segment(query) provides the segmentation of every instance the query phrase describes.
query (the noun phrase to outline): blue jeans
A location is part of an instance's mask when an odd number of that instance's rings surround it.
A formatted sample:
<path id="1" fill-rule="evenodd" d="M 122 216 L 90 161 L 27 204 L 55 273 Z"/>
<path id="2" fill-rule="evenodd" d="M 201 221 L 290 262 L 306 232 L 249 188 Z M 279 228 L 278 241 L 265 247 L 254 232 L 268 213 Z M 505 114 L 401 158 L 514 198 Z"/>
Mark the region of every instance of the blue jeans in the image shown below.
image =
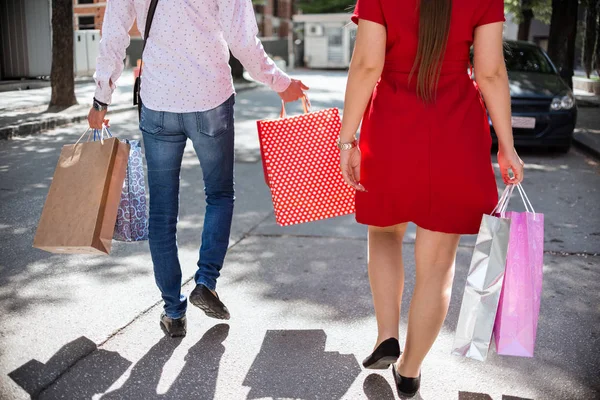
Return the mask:
<path id="1" fill-rule="evenodd" d="M 187 298 L 181 293 L 182 273 L 179 261 L 176 235 L 179 207 L 180 174 L 183 155 L 187 140 L 191 140 L 201 165 L 205 185 L 206 209 L 197 271 L 195 275 L 195 282 L 214 290 L 228 249 L 234 202 L 234 125 L 233 108 L 235 100 L 234 95 L 215 109 L 202 112 L 178 113 L 155 111 L 143 107 L 141 113 L 140 128 L 143 134 L 145 153 L 147 164 L 150 201 L 149 212 L 149 244 L 154 267 L 155 280 L 162 294 L 167 317 L 179 318 L 186 314 Z"/>

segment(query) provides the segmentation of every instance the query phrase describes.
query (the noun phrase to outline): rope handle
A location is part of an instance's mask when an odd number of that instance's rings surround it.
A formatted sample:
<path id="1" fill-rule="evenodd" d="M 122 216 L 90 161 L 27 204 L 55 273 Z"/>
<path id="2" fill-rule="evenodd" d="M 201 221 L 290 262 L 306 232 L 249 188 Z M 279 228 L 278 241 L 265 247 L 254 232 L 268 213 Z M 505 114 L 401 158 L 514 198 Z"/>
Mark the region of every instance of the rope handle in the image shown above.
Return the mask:
<path id="1" fill-rule="evenodd" d="M 508 208 L 509 203 L 515 188 L 517 189 L 525 207 L 527 213 L 532 213 L 536 218 L 536 213 L 524 189 L 520 183 L 518 184 L 512 184 L 507 186 L 501 196 L 499 201 L 497 205 L 492 212 L 492 216 L 497 213 L 503 218 Z"/>

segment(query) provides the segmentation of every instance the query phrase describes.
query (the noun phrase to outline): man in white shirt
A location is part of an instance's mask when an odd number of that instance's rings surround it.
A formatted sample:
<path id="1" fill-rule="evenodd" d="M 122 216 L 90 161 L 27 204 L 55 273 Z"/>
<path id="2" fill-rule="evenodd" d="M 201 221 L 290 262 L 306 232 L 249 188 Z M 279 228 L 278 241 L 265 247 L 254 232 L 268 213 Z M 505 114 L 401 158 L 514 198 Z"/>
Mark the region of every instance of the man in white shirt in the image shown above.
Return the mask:
<path id="1" fill-rule="evenodd" d="M 271 87 L 286 102 L 298 100 L 308 88 L 299 81 L 291 79 L 267 56 L 257 36 L 258 30 L 251 0 L 159 0 L 144 51 L 143 81 L 140 96 L 143 102 L 140 121 L 147 163 L 150 200 L 149 241 L 156 281 L 165 303 L 161 326 L 172 337 L 186 335 L 186 298 L 181 292 L 181 275 L 175 231 L 178 218 L 180 172 L 183 154 L 187 140 L 191 140 L 201 164 L 205 183 L 206 209 L 195 288 L 190 295 L 190 302 L 200 308 L 210 317 L 229 320 L 229 312 L 216 293 L 216 284 L 228 248 L 234 201 L 233 175 L 234 161 L 234 129 L 233 110 L 235 95 L 229 64 L 229 50 L 241 61 L 253 78 Z M 128 33 L 136 19 L 139 28 L 144 28 L 151 0 L 108 0 L 105 14 L 95 77 L 97 84 L 93 105 L 88 118 L 91 127 L 98 129 L 102 127 L 115 85 L 122 72 L 126 49 L 130 39 Z"/>

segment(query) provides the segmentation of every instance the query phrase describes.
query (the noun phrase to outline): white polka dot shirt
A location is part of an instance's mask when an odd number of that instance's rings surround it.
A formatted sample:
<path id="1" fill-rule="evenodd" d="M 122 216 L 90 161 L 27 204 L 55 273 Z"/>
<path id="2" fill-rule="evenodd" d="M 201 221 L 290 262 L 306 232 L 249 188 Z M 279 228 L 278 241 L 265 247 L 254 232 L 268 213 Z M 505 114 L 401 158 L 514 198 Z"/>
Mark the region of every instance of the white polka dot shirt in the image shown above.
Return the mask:
<path id="1" fill-rule="evenodd" d="M 267 55 L 257 35 L 258 29 L 251 0 L 159 0 L 143 57 L 144 61 L 141 95 L 144 105 L 153 110 L 181 113 L 210 110 L 221 104 L 233 94 L 234 90 L 229 62 L 229 49 L 255 80 L 270 86 L 275 92 L 283 92 L 292 81 Z M 95 76 L 97 85 L 95 98 L 110 105 L 115 85 L 124 68 L 123 62 L 130 39 L 128 33 L 137 17 L 138 28 L 143 34 L 150 0 L 108 0 L 103 25 Z"/>

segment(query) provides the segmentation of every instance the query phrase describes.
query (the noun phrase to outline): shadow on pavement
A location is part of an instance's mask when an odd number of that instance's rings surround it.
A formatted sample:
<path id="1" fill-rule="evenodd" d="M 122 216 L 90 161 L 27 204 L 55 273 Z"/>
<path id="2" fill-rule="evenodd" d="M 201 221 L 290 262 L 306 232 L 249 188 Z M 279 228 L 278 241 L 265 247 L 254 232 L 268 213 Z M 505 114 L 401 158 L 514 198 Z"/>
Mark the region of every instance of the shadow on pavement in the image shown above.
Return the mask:
<path id="1" fill-rule="evenodd" d="M 49 393 L 69 393 L 73 398 L 84 399 L 90 399 L 94 394 L 106 391 L 129 367 L 131 363 L 117 353 L 104 350 L 97 350 L 95 343 L 84 337 L 80 337 L 64 346 L 45 364 L 37 360 L 31 360 L 8 375 L 33 398 L 48 398 L 44 394 Z M 78 382 L 74 387 L 62 385 L 50 386 L 62 373 L 88 355 L 85 361 L 90 363 L 91 368 L 85 370 L 85 377 L 78 374 L 70 379 L 67 384 Z M 40 393 L 48 387 L 47 391 L 40 396 Z M 79 390 L 74 390 L 76 386 Z"/>
<path id="2" fill-rule="evenodd" d="M 492 400 L 491 396 L 486 394 L 469 392 L 459 392 L 459 395 L 458 400 Z M 530 400 L 532 399 L 528 399 L 519 397 L 503 395 L 501 400 Z"/>
<path id="3" fill-rule="evenodd" d="M 173 339 L 166 336 L 160 339 L 133 367 L 123 385 L 100 397 L 107 400 L 120 399 L 144 400 L 161 399 L 178 400 L 214 398 L 220 360 L 225 351 L 223 343 L 229 332 L 229 325 L 219 324 L 208 330 L 198 342 L 188 350 L 182 370 L 166 393 L 158 395 L 157 390 L 165 365 L 181 343 L 181 339 Z M 96 349 L 96 345 L 83 336 L 61 348 L 45 365 L 34 359 L 8 375 L 34 399 L 68 399 L 90 400 L 107 391 L 131 367 L 131 362 L 116 352 Z M 77 368 L 68 369 L 76 364 Z"/>
<path id="4" fill-rule="evenodd" d="M 247 398 L 251 399 L 270 398 L 290 398 L 306 400 L 326 399 L 330 400 L 341 399 L 361 372 L 359 365 L 354 355 L 325 351 L 326 335 L 323 330 L 269 330 L 266 334 L 261 349 L 244 381 L 243 385 L 251 388 Z"/>
<path id="5" fill-rule="evenodd" d="M 369 374 L 363 384 L 363 389 L 366 396 L 368 400 L 395 400 L 394 389 L 390 385 L 386 379 L 382 376 L 378 374 Z"/>
<path id="6" fill-rule="evenodd" d="M 162 338 L 134 367 L 128 380 L 118 389 L 104 395 L 101 399 L 138 399 L 142 400 L 161 399 L 177 400 L 194 399 L 210 399 L 214 398 L 220 360 L 225 351 L 223 341 L 227 338 L 229 331 L 229 325 L 220 324 L 209 329 L 197 343 L 188 350 L 183 369 L 165 394 L 157 394 L 157 388 L 165 365 L 181 342 L 167 337 Z"/>

